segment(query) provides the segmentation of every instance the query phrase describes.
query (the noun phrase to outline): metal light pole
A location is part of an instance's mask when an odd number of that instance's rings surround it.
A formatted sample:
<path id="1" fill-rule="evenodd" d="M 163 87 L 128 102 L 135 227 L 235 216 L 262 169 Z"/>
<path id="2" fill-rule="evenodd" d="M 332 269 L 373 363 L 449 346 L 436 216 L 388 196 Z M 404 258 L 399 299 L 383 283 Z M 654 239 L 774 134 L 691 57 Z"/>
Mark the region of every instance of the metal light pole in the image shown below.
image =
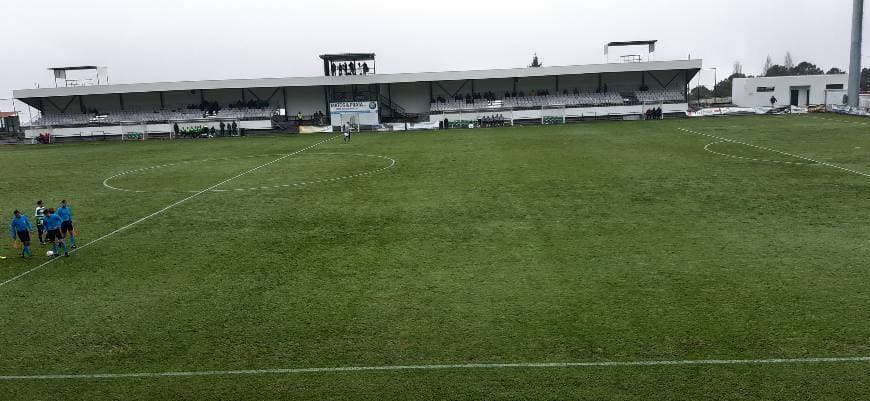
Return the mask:
<path id="1" fill-rule="evenodd" d="M 714 75 L 713 92 L 712 90 L 714 100 L 719 97 L 718 94 L 717 88 L 718 80 L 717 76 L 718 68 L 714 67 L 709 68 L 712 69 L 714 73 Z"/>
<path id="2" fill-rule="evenodd" d="M 859 107 L 859 97 L 861 81 L 861 54 L 863 27 L 863 12 L 864 0 L 853 0 L 853 9 L 851 47 L 848 90 L 848 105 L 854 108 Z"/>

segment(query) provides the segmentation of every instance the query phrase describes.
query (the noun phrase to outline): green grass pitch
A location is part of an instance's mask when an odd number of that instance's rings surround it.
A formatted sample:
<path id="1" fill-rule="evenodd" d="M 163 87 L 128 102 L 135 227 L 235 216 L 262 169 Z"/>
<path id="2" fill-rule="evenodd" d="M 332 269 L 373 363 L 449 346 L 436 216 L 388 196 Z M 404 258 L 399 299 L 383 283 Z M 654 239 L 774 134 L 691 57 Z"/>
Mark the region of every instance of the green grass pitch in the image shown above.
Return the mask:
<path id="1" fill-rule="evenodd" d="M 0 287 L 0 376 L 197 371 L 403 365 L 856 357 L 870 356 L 870 177 L 812 162 L 819 161 L 870 174 L 870 125 L 849 117 L 794 116 L 583 124 L 560 126 L 355 135 L 350 145 L 337 138 L 243 175 Z M 1 400 L 407 399 L 544 400 L 837 400 L 870 398 L 870 361 L 834 363 L 525 368 L 286 373 L 179 377 L 0 381 Z M 329 138 L 322 135 L 287 136 L 14 147 L 0 149 L 2 226 L 0 283 L 43 263 L 47 248 L 36 245 L 34 260 L 16 258 L 6 231 L 13 208 L 31 214 L 37 198 L 54 207 L 63 197 L 71 202 L 83 245 L 227 179 Z M 688 133 L 681 128 L 758 146 L 753 146 Z"/>

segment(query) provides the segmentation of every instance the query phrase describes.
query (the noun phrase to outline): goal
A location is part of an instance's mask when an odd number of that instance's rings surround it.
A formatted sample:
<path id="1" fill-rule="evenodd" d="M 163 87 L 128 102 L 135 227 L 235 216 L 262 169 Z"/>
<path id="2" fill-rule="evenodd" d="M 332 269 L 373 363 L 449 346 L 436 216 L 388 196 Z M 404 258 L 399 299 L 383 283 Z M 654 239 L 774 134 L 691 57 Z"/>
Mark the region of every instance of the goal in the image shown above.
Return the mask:
<path id="1" fill-rule="evenodd" d="M 147 124 L 143 122 L 120 122 L 121 130 L 121 141 L 143 141 L 147 139 Z"/>
<path id="2" fill-rule="evenodd" d="M 541 124 L 543 125 L 566 124 L 566 107 L 563 105 L 554 105 L 550 106 L 541 106 Z"/>

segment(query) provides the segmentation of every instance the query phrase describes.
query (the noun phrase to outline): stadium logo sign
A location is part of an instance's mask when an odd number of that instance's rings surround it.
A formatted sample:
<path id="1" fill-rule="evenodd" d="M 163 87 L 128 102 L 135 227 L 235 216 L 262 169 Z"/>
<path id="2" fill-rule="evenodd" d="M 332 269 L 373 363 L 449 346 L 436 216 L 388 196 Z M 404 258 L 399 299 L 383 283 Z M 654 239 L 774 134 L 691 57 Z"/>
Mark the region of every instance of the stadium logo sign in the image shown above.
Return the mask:
<path id="1" fill-rule="evenodd" d="M 340 102 L 330 103 L 330 113 L 367 113 L 376 111 L 379 107 L 376 101 L 367 102 Z"/>

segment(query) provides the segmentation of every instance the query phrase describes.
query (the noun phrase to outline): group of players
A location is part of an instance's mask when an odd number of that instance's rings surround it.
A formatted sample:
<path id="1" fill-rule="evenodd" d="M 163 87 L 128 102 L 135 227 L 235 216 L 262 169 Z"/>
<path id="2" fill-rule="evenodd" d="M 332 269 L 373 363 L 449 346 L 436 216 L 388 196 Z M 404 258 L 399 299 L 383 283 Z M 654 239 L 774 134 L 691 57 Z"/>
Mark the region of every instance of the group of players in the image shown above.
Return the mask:
<path id="1" fill-rule="evenodd" d="M 68 257 L 70 249 L 76 249 L 76 232 L 73 224 L 71 210 L 66 200 L 62 200 L 57 210 L 45 207 L 40 199 L 36 205 L 34 216 L 36 220 L 38 238 L 41 245 L 51 244 L 53 248 L 50 257 L 60 256 L 61 252 Z M 21 248 L 20 257 L 25 258 L 32 258 L 30 234 L 33 228 L 28 217 L 15 209 L 10 226 L 10 233 L 13 241 L 20 242 Z"/>

